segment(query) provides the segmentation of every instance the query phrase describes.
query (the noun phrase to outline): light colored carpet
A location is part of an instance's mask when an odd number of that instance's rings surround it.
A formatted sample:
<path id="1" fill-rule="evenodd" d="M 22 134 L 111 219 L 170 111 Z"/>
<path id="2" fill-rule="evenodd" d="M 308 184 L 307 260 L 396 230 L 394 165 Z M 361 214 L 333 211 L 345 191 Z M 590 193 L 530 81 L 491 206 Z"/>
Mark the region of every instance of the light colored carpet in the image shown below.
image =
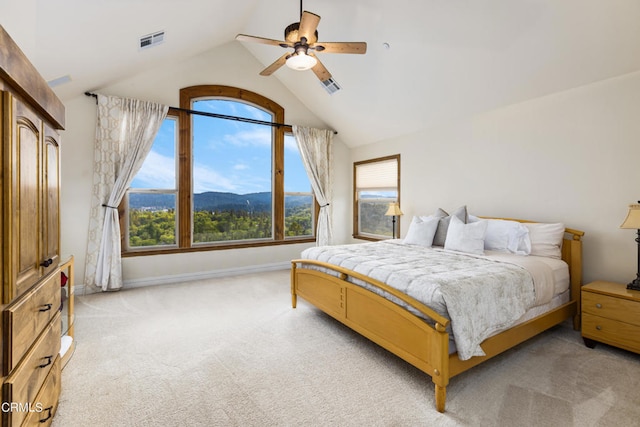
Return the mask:
<path id="1" fill-rule="evenodd" d="M 76 297 L 76 351 L 62 374 L 62 395 L 53 427 L 94 426 L 426 426 L 640 426 L 640 355 L 601 345 L 592 350 L 585 347 L 579 335 L 565 323 L 453 379 L 448 387 L 447 410 L 443 415 L 434 410 L 433 385 L 429 377 L 300 300 L 297 309 L 291 309 L 288 270 Z"/>

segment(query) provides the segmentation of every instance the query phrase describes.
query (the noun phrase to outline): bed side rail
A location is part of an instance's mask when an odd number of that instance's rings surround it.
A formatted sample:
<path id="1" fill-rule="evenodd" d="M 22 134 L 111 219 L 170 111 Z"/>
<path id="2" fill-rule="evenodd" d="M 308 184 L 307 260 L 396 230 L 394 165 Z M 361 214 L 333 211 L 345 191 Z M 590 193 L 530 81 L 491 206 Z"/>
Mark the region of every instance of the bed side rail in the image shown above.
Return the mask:
<path id="1" fill-rule="evenodd" d="M 292 274 L 298 268 L 298 264 L 303 264 L 312 265 L 328 269 L 339 274 L 340 279 L 346 281 L 350 277 L 364 282 L 392 295 L 416 310 L 426 317 L 436 322 L 436 329 L 443 331 L 449 325 L 450 321 L 424 304 L 413 298 L 384 283 L 354 271 L 345 268 L 321 261 L 306 259 L 296 259 L 292 261 Z"/>

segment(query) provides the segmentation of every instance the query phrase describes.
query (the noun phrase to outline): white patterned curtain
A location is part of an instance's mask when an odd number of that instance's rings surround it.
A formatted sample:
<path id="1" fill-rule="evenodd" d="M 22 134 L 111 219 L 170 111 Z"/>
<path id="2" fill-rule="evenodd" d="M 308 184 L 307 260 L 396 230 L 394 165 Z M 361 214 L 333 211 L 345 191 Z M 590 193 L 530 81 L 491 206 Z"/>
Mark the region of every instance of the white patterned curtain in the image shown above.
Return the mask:
<path id="1" fill-rule="evenodd" d="M 97 118 L 91 212 L 85 269 L 85 286 L 97 286 L 104 291 L 122 289 L 121 252 L 121 242 L 118 207 L 131 181 L 142 165 L 151 148 L 156 135 L 168 111 L 168 106 L 132 99 L 98 95 Z"/>
<path id="2" fill-rule="evenodd" d="M 316 198 L 320 206 L 320 209 L 316 233 L 316 244 L 319 246 L 330 245 L 332 240 L 331 214 L 331 156 L 333 132 L 328 130 L 323 130 L 292 125 L 293 133 L 297 142 L 306 171 L 310 180 Z"/>

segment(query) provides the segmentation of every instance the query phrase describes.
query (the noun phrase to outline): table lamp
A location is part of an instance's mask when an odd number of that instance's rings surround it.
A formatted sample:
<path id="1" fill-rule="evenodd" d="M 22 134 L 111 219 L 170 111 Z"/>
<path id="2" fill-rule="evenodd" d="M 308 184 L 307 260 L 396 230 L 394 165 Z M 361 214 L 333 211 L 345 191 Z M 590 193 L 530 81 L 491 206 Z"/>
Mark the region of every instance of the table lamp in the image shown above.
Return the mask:
<path id="1" fill-rule="evenodd" d="M 404 215 L 402 214 L 404 213 L 400 210 L 399 205 L 397 202 L 391 202 L 389 204 L 387 212 L 386 211 L 385 216 L 392 216 L 392 234 L 392 238 L 395 238 L 395 230 L 396 216 Z M 640 234 L 640 229 L 639 231 L 639 236 Z"/>
<path id="2" fill-rule="evenodd" d="M 626 218 L 620 227 L 624 229 L 637 229 L 637 236 L 635 240 L 638 245 L 638 268 L 636 278 L 631 282 L 627 285 L 627 289 L 637 290 L 640 291 L 640 200 L 637 204 L 633 204 L 629 205 L 629 211 Z"/>

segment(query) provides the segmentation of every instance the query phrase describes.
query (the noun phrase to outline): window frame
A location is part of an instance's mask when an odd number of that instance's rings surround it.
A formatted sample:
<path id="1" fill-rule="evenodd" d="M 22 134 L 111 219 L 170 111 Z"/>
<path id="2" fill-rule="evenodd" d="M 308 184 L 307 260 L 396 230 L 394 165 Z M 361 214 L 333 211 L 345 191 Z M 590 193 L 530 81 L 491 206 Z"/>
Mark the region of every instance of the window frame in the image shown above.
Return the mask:
<path id="1" fill-rule="evenodd" d="M 199 85 L 180 89 L 180 109 L 170 108 L 167 117 L 177 117 L 178 128 L 177 167 L 177 201 L 176 214 L 177 244 L 166 247 L 159 246 L 128 248 L 125 241 L 129 236 L 126 227 L 127 197 L 125 197 L 119 207 L 123 257 L 233 249 L 239 248 L 258 247 L 312 242 L 316 241 L 315 228 L 319 212 L 319 206 L 312 190 L 313 204 L 312 219 L 314 227 L 312 236 L 290 237 L 285 236 L 284 144 L 285 134 L 293 134 L 292 126 L 273 124 L 272 169 L 272 196 L 273 204 L 272 213 L 273 235 L 271 239 L 214 242 L 206 243 L 192 243 L 192 191 L 193 187 L 192 176 L 192 125 L 191 114 L 187 111 L 192 109 L 192 101 L 209 98 L 219 98 L 246 103 L 271 113 L 274 123 L 284 123 L 284 108 L 266 97 L 244 89 L 229 86 L 215 85 Z"/>
<path id="2" fill-rule="evenodd" d="M 378 237 L 374 235 L 360 233 L 359 224 L 360 211 L 358 194 L 357 171 L 357 167 L 361 165 L 387 161 L 392 160 L 396 160 L 397 164 L 397 177 L 396 184 L 397 198 L 396 202 L 401 205 L 401 197 L 400 186 L 401 182 L 400 178 L 401 174 L 401 161 L 400 154 L 386 156 L 359 161 L 353 163 L 353 231 L 352 238 L 371 241 L 385 240 L 388 238 Z M 396 219 L 396 224 L 397 230 L 400 230 L 401 224 L 401 218 L 399 215 Z"/>

